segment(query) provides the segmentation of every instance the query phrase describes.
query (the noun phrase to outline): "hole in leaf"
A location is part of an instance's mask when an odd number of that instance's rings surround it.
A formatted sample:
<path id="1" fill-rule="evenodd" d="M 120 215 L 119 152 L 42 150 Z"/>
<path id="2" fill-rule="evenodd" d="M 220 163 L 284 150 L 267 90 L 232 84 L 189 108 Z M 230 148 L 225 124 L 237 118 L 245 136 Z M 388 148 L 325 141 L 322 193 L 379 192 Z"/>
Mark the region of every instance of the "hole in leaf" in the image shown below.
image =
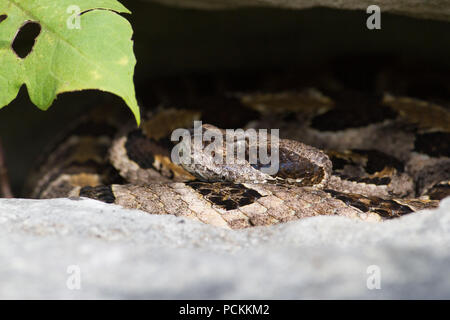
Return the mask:
<path id="1" fill-rule="evenodd" d="M 41 27 L 38 23 L 32 22 L 28 22 L 22 26 L 16 36 L 12 44 L 12 49 L 20 58 L 24 58 L 30 54 L 35 44 L 36 39 L 41 31 Z"/>
<path id="2" fill-rule="evenodd" d="M 0 23 L 4 21 L 5 19 L 6 21 L 7 16 L 8 15 L 0 15 Z"/>

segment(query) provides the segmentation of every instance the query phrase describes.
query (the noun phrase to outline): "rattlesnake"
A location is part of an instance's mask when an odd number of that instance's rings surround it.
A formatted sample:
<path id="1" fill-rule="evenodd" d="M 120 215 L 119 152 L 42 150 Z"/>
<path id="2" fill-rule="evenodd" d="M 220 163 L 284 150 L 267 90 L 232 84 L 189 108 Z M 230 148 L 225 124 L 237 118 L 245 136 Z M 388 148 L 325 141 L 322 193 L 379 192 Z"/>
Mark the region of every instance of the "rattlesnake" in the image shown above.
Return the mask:
<path id="1" fill-rule="evenodd" d="M 75 123 L 43 156 L 27 184 L 29 195 L 34 198 L 73 197 L 82 196 L 141 210 L 154 214 L 173 214 L 228 228 L 240 228 L 273 224 L 318 215 L 338 215 L 372 221 L 394 218 L 422 209 L 436 207 L 441 199 L 450 194 L 450 104 L 448 100 L 432 97 L 412 97 L 405 94 L 410 86 L 407 76 L 396 82 L 389 70 L 378 74 L 370 90 L 355 90 L 329 74 L 316 74 L 307 81 L 297 73 L 273 73 L 248 77 L 200 77 L 159 80 L 148 84 L 142 126 L 138 129 L 134 123 L 123 124 L 124 116 L 119 109 L 108 105 L 98 107 Z M 177 165 L 171 162 L 171 133 L 178 128 L 191 128 L 195 119 L 209 124 L 202 128 L 280 128 L 279 150 L 281 169 L 273 176 L 262 175 L 257 165 L 215 166 L 203 155 L 196 165 Z"/>

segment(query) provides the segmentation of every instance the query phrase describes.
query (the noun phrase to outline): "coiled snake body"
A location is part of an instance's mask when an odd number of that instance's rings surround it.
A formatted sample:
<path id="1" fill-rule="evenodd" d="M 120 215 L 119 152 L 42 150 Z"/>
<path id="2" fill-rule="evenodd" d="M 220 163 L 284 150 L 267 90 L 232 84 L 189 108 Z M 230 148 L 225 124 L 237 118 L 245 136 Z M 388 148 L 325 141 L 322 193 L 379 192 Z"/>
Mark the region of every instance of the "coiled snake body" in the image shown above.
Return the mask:
<path id="1" fill-rule="evenodd" d="M 405 95 L 407 84 L 398 89 L 387 90 L 393 81 L 386 73 L 377 74 L 379 80 L 370 93 L 348 87 L 328 75 L 314 76 L 314 82 L 306 82 L 296 74 L 272 74 L 261 76 L 214 79 L 199 77 L 195 79 L 160 80 L 148 85 L 143 124 L 139 129 L 133 123 L 122 125 L 124 117 L 119 109 L 106 106 L 98 107 L 78 121 L 68 133 L 46 153 L 28 183 L 29 194 L 35 198 L 82 196 L 141 210 L 154 214 L 173 214 L 232 229 L 274 224 L 317 215 L 340 215 L 364 220 L 377 221 L 398 217 L 422 209 L 436 207 L 441 199 L 450 194 L 450 115 L 448 102 L 415 98 Z M 220 128 L 280 128 L 279 148 L 280 170 L 272 177 L 261 173 L 260 167 L 245 162 L 233 166 L 212 164 L 210 157 L 200 153 L 195 165 L 176 165 L 171 160 L 171 133 L 178 128 L 192 128 L 193 121 L 201 119 L 208 124 L 202 128 L 216 130 Z"/>

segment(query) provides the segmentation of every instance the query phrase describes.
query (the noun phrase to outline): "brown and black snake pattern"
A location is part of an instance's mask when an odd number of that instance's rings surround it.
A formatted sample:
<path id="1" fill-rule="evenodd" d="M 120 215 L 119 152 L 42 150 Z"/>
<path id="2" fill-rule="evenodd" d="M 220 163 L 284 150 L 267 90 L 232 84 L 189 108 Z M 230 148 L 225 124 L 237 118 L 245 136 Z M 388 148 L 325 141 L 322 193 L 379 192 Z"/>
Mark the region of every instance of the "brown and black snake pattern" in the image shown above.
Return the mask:
<path id="1" fill-rule="evenodd" d="M 446 92 L 449 96 L 430 94 L 422 96 L 409 92 L 421 82 L 388 69 L 377 74 L 370 90 L 361 90 L 327 74 L 319 74 L 309 77 L 295 73 L 276 73 L 261 75 L 230 77 L 197 77 L 186 79 L 159 80 L 147 84 L 143 124 L 138 129 L 133 123 L 123 124 L 125 116 L 120 109 L 107 106 L 97 107 L 89 114 L 84 116 L 52 147 L 44 153 L 36 171 L 30 177 L 28 184 L 29 195 L 34 198 L 82 196 L 141 210 L 154 214 L 173 214 L 228 228 L 240 228 L 273 224 L 318 215 L 338 215 L 373 221 L 395 218 L 418 210 L 437 207 L 439 201 L 450 194 L 450 86 L 438 92 Z M 283 179 L 264 184 L 251 181 L 200 181 L 196 172 L 173 164 L 170 159 L 172 130 L 179 128 L 192 128 L 193 121 L 200 119 L 221 128 L 280 128 L 280 138 L 294 140 L 281 140 L 281 155 L 289 155 L 287 161 L 301 158 L 303 171 L 316 173 L 308 178 L 312 183 L 284 183 Z M 329 173 L 314 171 L 313 155 L 330 163 Z"/>

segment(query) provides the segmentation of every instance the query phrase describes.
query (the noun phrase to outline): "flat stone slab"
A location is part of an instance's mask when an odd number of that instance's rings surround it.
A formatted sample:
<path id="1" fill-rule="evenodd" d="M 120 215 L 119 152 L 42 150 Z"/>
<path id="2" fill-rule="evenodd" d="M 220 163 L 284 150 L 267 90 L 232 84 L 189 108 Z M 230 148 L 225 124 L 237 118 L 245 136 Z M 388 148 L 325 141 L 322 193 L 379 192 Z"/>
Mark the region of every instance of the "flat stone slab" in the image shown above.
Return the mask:
<path id="1" fill-rule="evenodd" d="M 315 217 L 271 227 L 255 228 L 239 231 L 227 230 L 172 216 L 158 216 L 86 199 L 82 200 L 57 199 L 53 200 L 0 200 L 0 299 L 20 298 L 29 299 L 63 298 L 68 299 L 118 298 L 157 299 L 240 299 L 371 298 L 450 298 L 450 280 L 448 276 L 450 261 L 450 198 L 442 201 L 440 209 L 412 214 L 399 219 L 381 223 L 360 222 L 341 217 Z M 381 289 L 373 289 L 378 283 Z"/>
<path id="2" fill-rule="evenodd" d="M 169 5 L 183 7 L 202 9 L 227 9 L 241 7 L 272 7 L 298 9 L 305 9 L 315 7 L 325 7 L 339 9 L 361 10 L 365 11 L 368 6 L 375 4 L 381 8 L 381 13 L 386 12 L 422 18 L 426 18 L 440 20 L 450 20 L 450 2 L 446 0 L 436 0 L 432 1 L 416 0 L 380 0 L 376 1 L 370 0 L 342 0 L 338 1 L 334 0 L 144 0 L 148 2 L 157 2 Z"/>

